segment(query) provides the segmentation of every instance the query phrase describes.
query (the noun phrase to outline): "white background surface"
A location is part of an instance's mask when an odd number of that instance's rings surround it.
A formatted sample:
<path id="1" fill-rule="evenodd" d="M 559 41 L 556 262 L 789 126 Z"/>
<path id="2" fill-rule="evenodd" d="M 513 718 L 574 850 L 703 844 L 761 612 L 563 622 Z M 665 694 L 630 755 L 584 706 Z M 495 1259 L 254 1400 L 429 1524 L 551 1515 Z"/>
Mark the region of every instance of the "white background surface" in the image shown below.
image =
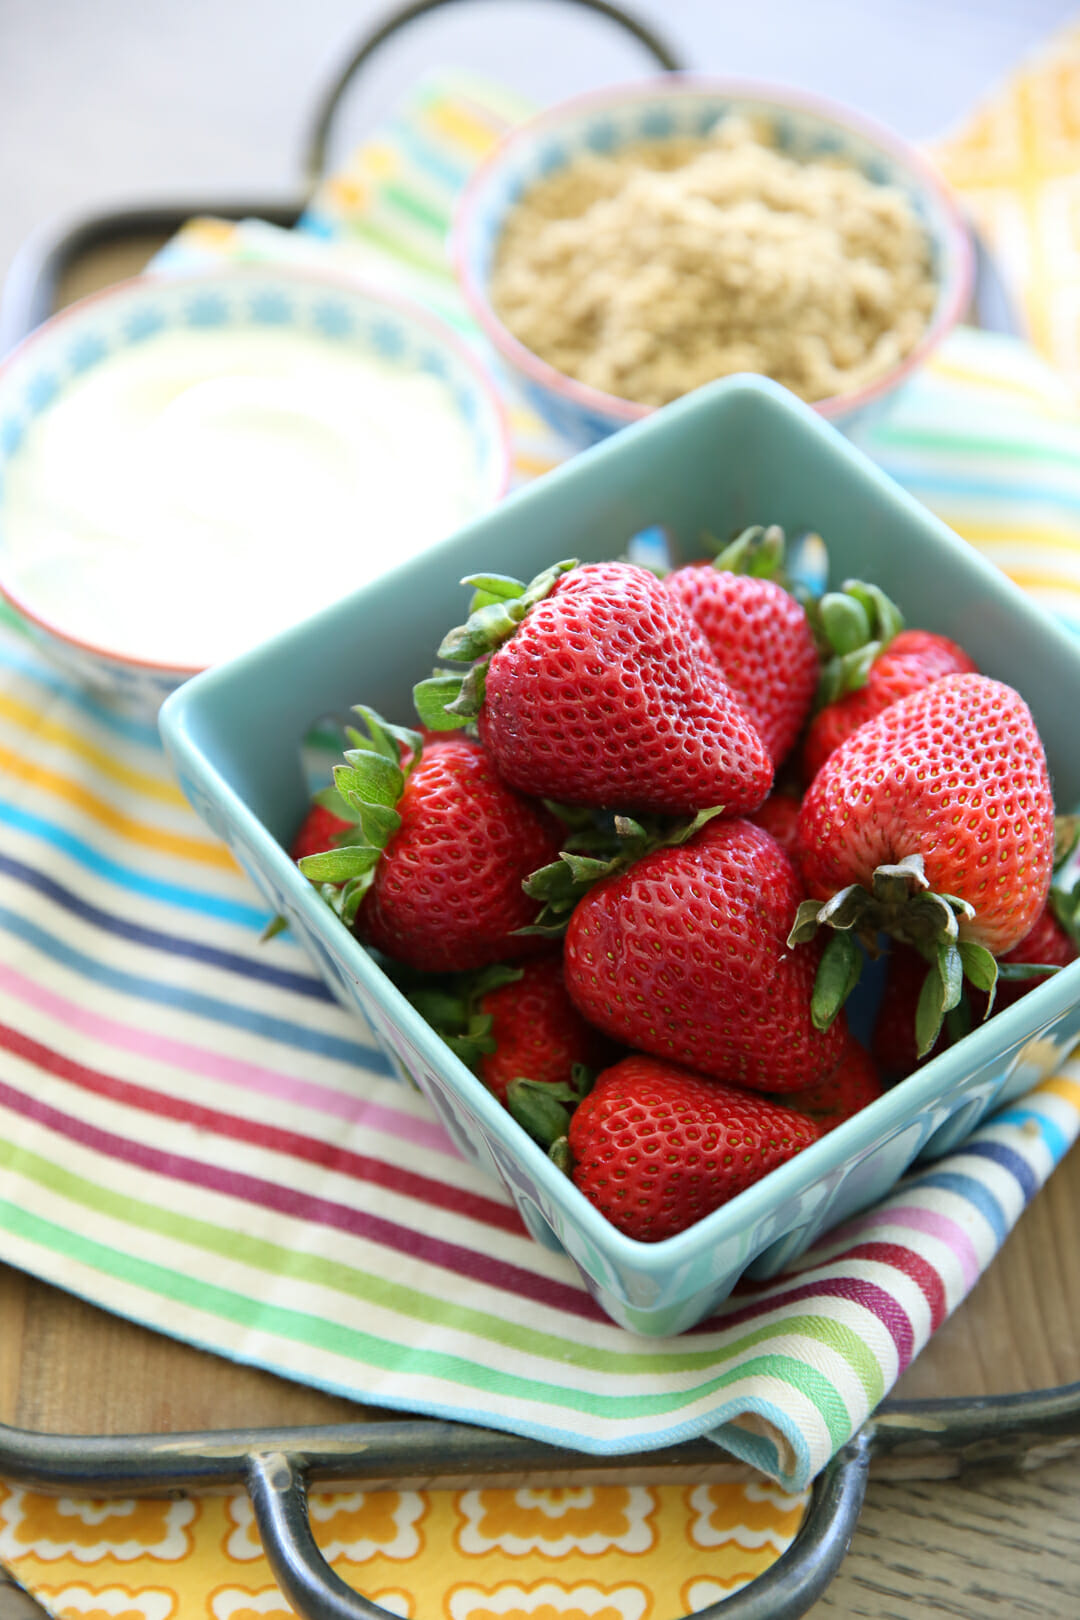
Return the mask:
<path id="1" fill-rule="evenodd" d="M 316 98 L 361 36 L 390 8 L 380 0 L 0 0 L 0 277 L 27 234 L 59 216 L 158 199 L 291 195 L 298 189 L 303 139 Z M 1077 11 L 1076 0 L 633 0 L 636 9 L 698 70 L 790 82 L 846 101 L 914 138 L 936 133 L 967 110 L 1021 55 Z M 422 70 L 447 63 L 494 76 L 542 103 L 643 72 L 644 54 L 610 25 L 558 0 L 471 0 L 419 21 L 387 48 L 350 98 L 339 142 L 346 145 L 372 123 Z"/>

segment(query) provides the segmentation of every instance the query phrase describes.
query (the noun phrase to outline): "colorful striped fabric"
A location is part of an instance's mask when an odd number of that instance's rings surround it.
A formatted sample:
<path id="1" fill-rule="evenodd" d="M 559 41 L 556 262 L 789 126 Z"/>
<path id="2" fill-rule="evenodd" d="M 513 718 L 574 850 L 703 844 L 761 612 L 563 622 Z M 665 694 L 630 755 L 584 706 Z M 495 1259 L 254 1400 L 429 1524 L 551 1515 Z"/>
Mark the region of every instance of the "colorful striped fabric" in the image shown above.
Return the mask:
<path id="1" fill-rule="evenodd" d="M 1080 1128 L 1080 1067 L 1073 1067 L 979 1131 L 961 1152 L 912 1176 L 882 1205 L 832 1235 L 782 1280 L 740 1292 L 716 1318 L 674 1342 L 632 1339 L 596 1308 L 568 1261 L 529 1240 L 499 1186 L 482 1184 L 454 1152 L 420 1097 L 400 1082 L 287 936 L 259 944 L 265 915 L 247 881 L 189 811 L 169 775 L 152 726 L 75 689 L 9 627 L 0 644 L 0 1257 L 111 1309 L 207 1349 L 379 1405 L 487 1423 L 600 1453 L 620 1453 L 705 1433 L 799 1491 L 860 1424 L 979 1274 Z M 1075 418 L 1047 369 L 1016 344 L 961 333 L 869 444 L 874 455 L 1058 610 L 1077 621 Z M 257 227 L 197 227 L 173 247 L 160 269 L 223 254 L 319 257 L 422 288 L 462 322 L 436 250 L 454 188 L 507 112 L 499 97 L 428 87 L 408 115 L 359 161 L 351 227 L 320 198 L 306 239 Z M 541 470 L 562 452 L 534 422 L 515 410 L 521 476 Z M 1046 536 L 1037 565 L 1021 537 Z M 345 249 L 325 239 L 345 227 Z"/>

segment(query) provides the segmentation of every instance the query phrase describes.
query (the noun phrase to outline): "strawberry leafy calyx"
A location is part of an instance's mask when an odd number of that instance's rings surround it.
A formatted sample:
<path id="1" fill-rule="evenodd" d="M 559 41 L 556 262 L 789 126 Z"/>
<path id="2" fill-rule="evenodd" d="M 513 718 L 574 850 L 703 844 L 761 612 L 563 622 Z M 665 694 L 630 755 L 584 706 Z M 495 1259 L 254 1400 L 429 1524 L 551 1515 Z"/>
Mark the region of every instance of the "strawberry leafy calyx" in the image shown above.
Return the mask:
<path id="1" fill-rule="evenodd" d="M 716 571 L 770 581 L 788 592 L 806 611 L 823 657 L 830 657 L 832 652 L 817 621 L 817 608 L 820 592 L 788 569 L 787 541 L 784 529 L 780 525 L 772 524 L 767 526 L 753 525 L 745 529 L 725 546 L 706 531 L 701 536 L 702 545 L 711 558 L 711 565 Z M 814 541 L 824 552 L 824 543 L 816 533 L 808 531 L 799 538 L 800 547 Z"/>
<path id="2" fill-rule="evenodd" d="M 472 666 L 468 673 L 440 670 L 414 687 L 414 703 L 421 722 L 431 730 L 458 730 L 477 718 L 483 705 L 485 676 L 492 654 L 515 633 L 531 607 L 548 596 L 563 575 L 579 565 L 577 559 L 565 559 L 544 570 L 528 583 L 500 574 L 467 575 L 460 583 L 474 587 L 468 620 L 447 633 L 439 647 L 437 656 L 451 663 L 466 663 Z"/>
<path id="3" fill-rule="evenodd" d="M 595 884 L 606 878 L 625 872 L 645 855 L 662 848 L 679 848 L 713 818 L 723 813 L 722 805 L 698 812 L 693 818 L 675 822 L 659 817 L 636 819 L 616 814 L 600 825 L 595 821 L 573 833 L 557 860 L 531 873 L 521 885 L 528 896 L 541 902 L 542 908 L 534 922 L 516 932 L 558 939 L 565 933 L 573 910 Z"/>
<path id="4" fill-rule="evenodd" d="M 771 580 L 783 586 L 787 585 L 785 574 L 785 534 L 783 528 L 775 524 L 767 526 L 754 525 L 745 529 L 731 542 L 717 551 L 712 560 L 712 566 L 719 571 Z"/>
<path id="5" fill-rule="evenodd" d="M 818 709 L 866 685 L 874 662 L 904 627 L 904 619 L 897 605 L 875 585 L 849 578 L 838 592 L 826 592 L 808 611 L 825 658 L 815 701 Z"/>
<path id="6" fill-rule="evenodd" d="M 1080 842 L 1080 815 L 1057 815 L 1055 819 L 1054 879 L 1049 893 L 1048 902 L 1055 919 L 1075 945 L 1080 946 L 1080 881 L 1075 860 Z"/>
<path id="7" fill-rule="evenodd" d="M 821 926 L 835 930 L 823 951 L 812 996 L 811 1015 L 816 1028 L 828 1029 L 859 980 L 864 957 L 859 940 L 871 955 L 877 954 L 876 937 L 883 932 L 916 949 L 929 965 L 916 1010 L 916 1040 L 920 1058 L 932 1048 L 945 1018 L 960 1002 L 965 977 L 988 997 L 985 1017 L 992 1008 L 1000 966 L 986 947 L 959 938 L 960 923 L 974 919 L 975 909 L 960 897 L 931 891 L 920 854 L 877 867 L 870 889 L 853 883 L 824 902 L 806 900 L 800 905 L 787 942 L 791 948 L 811 940 Z"/>
<path id="8" fill-rule="evenodd" d="M 473 972 L 449 977 L 440 981 L 423 983 L 406 992 L 409 1002 L 465 1065 L 474 1071 L 482 1056 L 493 1054 L 498 1047 L 493 1033 L 493 1015 L 482 1011 L 479 1005 L 483 997 L 491 991 L 521 979 L 523 970 L 501 964 L 495 964 Z"/>
<path id="9" fill-rule="evenodd" d="M 596 1077 L 584 1064 L 574 1064 L 569 1082 L 541 1082 L 525 1077 L 513 1079 L 507 1089 L 506 1102 L 509 1111 L 518 1124 L 543 1147 L 550 1150 L 558 1140 L 566 1138 L 572 1112 L 588 1093 Z"/>
<path id="10" fill-rule="evenodd" d="M 353 727 L 346 728 L 347 747 L 343 763 L 334 766 L 334 785 L 316 796 L 316 801 L 351 824 L 336 834 L 331 849 L 302 857 L 298 864 L 301 873 L 317 886 L 330 907 L 350 927 L 361 902 L 372 883 L 379 858 L 402 823 L 397 806 L 409 777 L 421 758 L 423 743 L 419 732 L 387 722 L 373 710 L 358 704 L 353 710 L 364 720 L 368 736 Z"/>

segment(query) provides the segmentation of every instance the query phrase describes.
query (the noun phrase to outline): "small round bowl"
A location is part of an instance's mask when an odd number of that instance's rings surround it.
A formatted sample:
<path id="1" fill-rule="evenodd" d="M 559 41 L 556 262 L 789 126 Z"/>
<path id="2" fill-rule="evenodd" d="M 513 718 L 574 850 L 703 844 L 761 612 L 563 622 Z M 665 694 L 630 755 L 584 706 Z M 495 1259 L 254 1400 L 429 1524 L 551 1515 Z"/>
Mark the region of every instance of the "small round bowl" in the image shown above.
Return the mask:
<path id="1" fill-rule="evenodd" d="M 36 605 L 32 593 L 20 583 L 11 554 L 11 503 L 4 500 L 12 472 L 35 427 L 75 383 L 122 352 L 151 343 L 160 334 L 242 330 L 300 334 L 312 342 L 437 379 L 472 449 L 467 520 L 499 501 L 509 484 L 511 448 L 505 412 L 491 378 L 450 329 L 422 309 L 339 279 L 291 269 L 244 265 L 185 278 L 143 277 L 115 285 L 62 311 L 29 336 L 0 364 L 0 592 L 48 653 L 81 682 L 155 709 L 170 691 L 207 664 L 205 659 L 139 657 L 93 633 L 94 593 L 91 577 L 78 628 Z M 263 636 L 252 600 L 237 602 L 237 639 L 221 656 L 241 651 Z M 305 566 L 305 538 L 300 534 L 289 555 L 259 554 L 258 566 L 294 571 Z M 344 595 L 370 577 L 370 572 L 358 578 L 334 577 L 333 596 Z M 401 560 L 388 525 L 384 567 Z M 145 515 L 146 532 L 152 545 L 156 516 L 150 500 Z M 423 549 L 446 536 L 433 532 L 411 549 Z M 424 446 L 416 444 L 416 469 L 424 469 Z"/>
<path id="2" fill-rule="evenodd" d="M 584 152 L 607 153 L 633 142 L 706 134 L 721 116 L 735 112 L 767 125 L 779 150 L 804 161 L 825 156 L 845 160 L 876 183 L 893 185 L 905 194 L 928 233 L 937 288 L 936 305 L 924 336 L 904 360 L 869 385 L 813 403 L 817 411 L 845 431 L 864 420 L 924 361 L 960 317 L 971 296 L 974 260 L 971 240 L 955 201 L 929 165 L 905 142 L 841 107 L 790 90 L 745 82 L 673 75 L 578 97 L 546 112 L 509 134 L 474 174 L 459 203 L 450 239 L 455 271 L 471 311 L 537 411 L 576 447 L 585 448 L 655 409 L 588 386 L 553 368 L 518 341 L 495 313 L 487 292 L 496 251 L 508 213 L 528 189 Z"/>

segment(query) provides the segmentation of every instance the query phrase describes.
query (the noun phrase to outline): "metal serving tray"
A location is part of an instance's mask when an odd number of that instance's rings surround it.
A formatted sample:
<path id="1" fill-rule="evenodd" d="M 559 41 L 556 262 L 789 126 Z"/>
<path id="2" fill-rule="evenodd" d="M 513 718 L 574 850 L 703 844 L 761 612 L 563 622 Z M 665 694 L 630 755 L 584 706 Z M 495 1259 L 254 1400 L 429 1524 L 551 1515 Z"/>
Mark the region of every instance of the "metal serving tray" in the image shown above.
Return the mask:
<path id="1" fill-rule="evenodd" d="M 0 1426 L 0 1478 L 35 1491 L 105 1497 L 247 1490 L 270 1566 L 289 1602 L 305 1620 L 393 1620 L 390 1614 L 344 1584 L 322 1557 L 312 1533 L 306 1498 L 308 1488 L 451 1488 L 484 1479 L 502 1485 L 704 1480 L 729 1460 L 707 1440 L 608 1461 L 480 1427 L 420 1420 L 128 1435 L 60 1435 Z M 990 1468 L 1030 1467 L 1080 1446 L 1080 1382 L 1055 1389 L 971 1399 L 887 1402 L 816 1479 L 804 1523 L 791 1546 L 764 1575 L 722 1603 L 697 1612 L 702 1620 L 798 1620 L 825 1591 L 843 1558 L 859 1517 L 869 1472 L 941 1479 Z M 401 28 L 452 0 L 420 0 L 390 14 L 363 40 L 322 98 L 313 120 L 305 155 L 306 188 L 294 199 L 199 199 L 186 204 L 152 204 L 65 221 L 28 241 L 11 268 L 0 302 L 0 355 L 66 302 L 140 268 L 191 215 L 211 214 L 228 219 L 258 217 L 286 227 L 295 223 L 323 172 L 331 124 L 345 95 L 373 54 Z M 978 269 L 973 319 L 988 330 L 1017 331 L 1018 322 L 993 264 L 976 238 Z M 626 29 L 665 72 L 683 67 L 674 52 L 649 28 L 606 0 L 572 0 Z"/>

